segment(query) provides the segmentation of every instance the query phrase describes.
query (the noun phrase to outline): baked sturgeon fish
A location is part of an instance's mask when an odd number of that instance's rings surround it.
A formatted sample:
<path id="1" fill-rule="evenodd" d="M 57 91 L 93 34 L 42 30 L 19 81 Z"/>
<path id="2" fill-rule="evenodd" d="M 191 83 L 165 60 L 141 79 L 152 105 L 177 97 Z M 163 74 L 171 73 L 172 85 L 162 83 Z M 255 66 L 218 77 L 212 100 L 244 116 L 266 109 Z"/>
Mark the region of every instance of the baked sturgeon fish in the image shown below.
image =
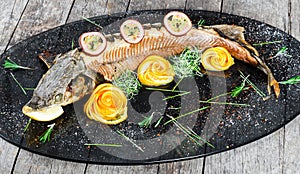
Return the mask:
<path id="1" fill-rule="evenodd" d="M 96 56 L 89 56 L 79 48 L 75 49 L 63 54 L 57 55 L 52 65 L 48 63 L 49 69 L 40 80 L 33 93 L 31 100 L 24 106 L 22 110 L 24 114 L 30 117 L 37 115 L 43 115 L 39 121 L 48 121 L 48 117 L 59 117 L 63 112 L 62 106 L 67 105 L 79 100 L 84 96 L 91 93 L 98 84 L 103 83 L 104 80 L 108 81 L 112 81 L 127 69 L 132 70 L 136 70 L 139 65 L 147 56 L 154 55 L 158 55 L 167 58 L 167 57 L 179 54 L 186 48 L 196 48 L 199 50 L 204 50 L 211 47 L 224 47 L 235 58 L 260 69 L 268 76 L 268 92 L 270 92 L 272 86 L 278 98 L 280 91 L 279 86 L 270 69 L 259 57 L 257 50 L 244 40 L 244 27 L 233 25 L 224 25 L 204 26 L 190 29 L 187 33 L 181 36 L 175 36 L 169 33 L 162 23 L 157 23 L 153 24 L 143 24 L 144 32 L 144 37 L 140 42 L 133 44 L 126 42 L 122 37 L 120 33 L 105 35 L 107 42 L 105 50 L 100 54 Z"/>

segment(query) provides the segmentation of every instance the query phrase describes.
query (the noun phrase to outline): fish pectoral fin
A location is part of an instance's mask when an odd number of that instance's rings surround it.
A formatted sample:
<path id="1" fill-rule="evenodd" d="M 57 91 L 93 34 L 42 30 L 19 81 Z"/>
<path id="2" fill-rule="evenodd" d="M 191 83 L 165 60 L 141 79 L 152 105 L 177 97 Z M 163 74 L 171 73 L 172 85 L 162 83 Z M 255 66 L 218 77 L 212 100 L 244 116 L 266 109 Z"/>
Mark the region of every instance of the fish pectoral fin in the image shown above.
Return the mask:
<path id="1" fill-rule="evenodd" d="M 252 51 L 256 56 L 260 56 L 259 55 L 258 51 L 245 40 L 244 34 L 245 28 L 240 26 L 235 25 L 231 25 L 224 24 L 220 25 L 204 26 L 201 27 L 204 29 L 209 30 L 207 29 L 212 29 L 216 32 L 222 37 L 227 38 L 236 42 L 238 42 L 238 43 Z"/>
<path id="2" fill-rule="evenodd" d="M 38 55 L 38 57 L 41 61 L 42 59 L 42 62 L 46 65 L 49 70 L 54 63 L 54 60 L 56 56 L 57 55 L 47 55 L 44 53 L 42 53 Z"/>

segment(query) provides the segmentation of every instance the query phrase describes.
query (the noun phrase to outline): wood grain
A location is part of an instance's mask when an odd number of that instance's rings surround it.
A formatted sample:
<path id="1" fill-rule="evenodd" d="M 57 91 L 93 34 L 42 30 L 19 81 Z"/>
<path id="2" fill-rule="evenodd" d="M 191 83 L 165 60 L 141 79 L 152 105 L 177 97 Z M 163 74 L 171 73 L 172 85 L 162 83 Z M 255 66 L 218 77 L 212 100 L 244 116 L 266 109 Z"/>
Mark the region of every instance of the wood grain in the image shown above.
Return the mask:
<path id="1" fill-rule="evenodd" d="M 130 3 L 129 7 L 129 11 L 143 10 L 160 9 L 173 9 L 171 8 L 180 9 L 184 9 L 185 5 L 185 0 L 158 0 L 160 1 L 154 0 L 149 0 L 145 1 L 137 0 L 131 0 Z"/>
<path id="2" fill-rule="evenodd" d="M 1 174 L 10 173 L 13 167 L 14 161 L 15 159 L 19 148 L 11 144 L 0 138 L 0 172 Z"/>
<path id="3" fill-rule="evenodd" d="M 27 1 L 28 0 L 18 0 L 12 3 L 11 1 L 1 1 L 0 6 L 0 54 L 2 54 L 10 39 L 18 22 L 24 8 L 25 8 Z"/>
<path id="4" fill-rule="evenodd" d="M 70 22 L 82 19 L 82 17 L 86 17 L 86 18 L 103 15 L 106 14 L 111 14 L 119 12 L 122 12 L 126 11 L 126 10 L 129 0 L 100 0 L 92 1 L 80 0 L 76 0 L 72 9 L 69 17 L 68 22 Z"/>

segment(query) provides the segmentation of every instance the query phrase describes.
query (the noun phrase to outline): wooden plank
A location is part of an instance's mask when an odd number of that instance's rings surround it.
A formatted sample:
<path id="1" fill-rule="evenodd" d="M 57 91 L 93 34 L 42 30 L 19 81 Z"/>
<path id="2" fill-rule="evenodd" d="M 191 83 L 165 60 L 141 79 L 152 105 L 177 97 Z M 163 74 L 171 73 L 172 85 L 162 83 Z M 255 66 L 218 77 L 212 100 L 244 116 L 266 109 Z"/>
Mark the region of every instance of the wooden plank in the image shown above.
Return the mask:
<path id="1" fill-rule="evenodd" d="M 28 4 L 17 29 L 12 39 L 11 45 L 15 45 L 18 41 L 23 40 L 38 33 L 42 32 L 60 25 L 64 24 L 67 18 L 69 11 L 70 7 L 71 9 L 72 0 L 61 1 L 57 0 L 33 0 Z"/>
<path id="2" fill-rule="evenodd" d="M 285 126 L 284 146 L 284 150 L 283 173 L 286 174 L 298 173 L 299 172 L 300 160 L 299 151 L 300 153 L 300 145 L 299 147 L 300 141 L 300 116 L 299 114 L 297 118 L 296 118 L 291 122 Z"/>
<path id="3" fill-rule="evenodd" d="M 185 0 L 162 0 L 158 1 L 154 0 L 143 1 L 139 0 L 131 0 L 130 3 L 129 9 L 130 11 L 143 10 L 160 9 L 184 9 L 185 5 Z"/>
<path id="4" fill-rule="evenodd" d="M 214 11 L 219 12 L 221 9 L 221 0 L 200 0 L 202 1 L 196 0 L 188 0 L 187 2 L 186 9 L 194 9 L 203 10 Z"/>
<path id="5" fill-rule="evenodd" d="M 128 174 L 143 174 L 141 173 L 148 174 L 156 174 L 157 172 L 157 167 L 153 167 L 153 165 L 133 166 L 115 166 L 97 165 L 89 165 L 86 172 L 87 174 L 91 174 L 95 173 L 100 174 Z"/>
<path id="6" fill-rule="evenodd" d="M 233 0 L 223 0 L 223 12 L 233 14 L 239 15 L 252 18 L 266 23 L 277 27 L 285 31 L 287 31 L 288 27 L 288 1 L 283 1 L 275 0 L 273 1 L 255 0 L 256 1 L 250 0 L 237 1 Z"/>
<path id="7" fill-rule="evenodd" d="M 300 1 L 298 0 L 291 0 L 290 11 L 291 9 L 290 14 L 291 30 L 290 34 L 300 41 Z"/>
<path id="8" fill-rule="evenodd" d="M 14 173 L 28 173 L 41 174 L 45 173 L 70 174 L 84 173 L 85 168 L 85 164 L 70 162 L 59 160 L 54 159 L 38 155 L 35 154 L 24 150 L 21 150 L 20 154 L 15 167 Z"/>
<path id="9" fill-rule="evenodd" d="M 179 174 L 198 174 L 202 173 L 203 165 L 203 158 L 197 158 L 197 159 L 182 161 L 169 163 L 161 164 L 160 163 L 158 173 L 162 173 Z"/>
<path id="10" fill-rule="evenodd" d="M 11 45 L 19 41 L 29 37 L 33 35 L 57 26 L 64 24 L 67 19 L 70 7 L 71 9 L 72 0 L 65 1 L 55 0 L 32 0 L 27 6 L 22 17 L 20 22 L 12 39 Z M 14 173 L 75 173 L 79 172 L 84 173 L 85 164 L 80 164 L 69 162 L 62 161 L 49 158 L 25 151 L 26 150 L 21 150 L 15 166 Z"/>
<path id="11" fill-rule="evenodd" d="M 68 22 L 70 22 L 82 19 L 82 17 L 86 17 L 86 18 L 107 14 L 111 14 L 119 12 L 123 12 L 126 11 L 126 8 L 128 4 L 129 0 L 102 0 L 92 1 L 80 0 L 76 0 L 72 9 L 71 13 L 69 17 Z"/>
<path id="12" fill-rule="evenodd" d="M 10 1 L 1 0 L 0 7 L 0 12 L 1 10 L 0 17 L 0 55 L 3 52 L 9 40 L 18 21 L 27 2 L 27 0 L 18 0 L 13 3 Z"/>
<path id="13" fill-rule="evenodd" d="M 283 157 L 282 149 L 281 148 L 283 144 L 283 138 L 284 130 L 282 129 L 264 138 L 239 148 L 218 154 L 207 157 L 206 160 L 205 173 L 221 174 L 230 173 L 255 173 L 259 174 L 272 173 L 279 173 L 282 171 Z"/>
<path id="14" fill-rule="evenodd" d="M 1 138 L 0 139 L 0 173 L 10 173 L 14 163 L 15 158 L 17 154 L 19 148 L 7 142 Z"/>

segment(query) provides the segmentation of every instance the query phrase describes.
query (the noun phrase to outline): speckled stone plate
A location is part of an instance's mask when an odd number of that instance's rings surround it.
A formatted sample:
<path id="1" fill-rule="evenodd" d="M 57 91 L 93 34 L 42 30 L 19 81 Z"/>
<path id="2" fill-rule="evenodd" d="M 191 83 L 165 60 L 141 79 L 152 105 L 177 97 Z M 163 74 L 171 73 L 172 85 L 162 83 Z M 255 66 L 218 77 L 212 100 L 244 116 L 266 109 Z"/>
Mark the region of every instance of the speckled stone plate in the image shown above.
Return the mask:
<path id="1" fill-rule="evenodd" d="M 267 94 L 267 77 L 261 71 L 242 62 L 236 61 L 234 66 L 228 71 L 221 75 L 205 75 L 198 77 L 184 79 L 176 88 L 180 90 L 190 91 L 189 94 L 163 101 L 164 97 L 174 95 L 174 93 L 159 91 L 152 91 L 142 88 L 137 96 L 129 101 L 128 120 L 116 126 L 107 126 L 88 119 L 83 112 L 82 107 L 87 97 L 71 105 L 64 107 L 65 113 L 60 117 L 50 122 L 42 122 L 32 121 L 25 133 L 24 130 L 29 120 L 21 111 L 22 106 L 30 100 L 33 91 L 28 90 L 26 96 L 20 89 L 10 74 L 11 72 L 23 86 L 29 88 L 34 88 L 43 74 L 47 71 L 47 67 L 36 57 L 41 53 L 55 55 L 72 49 L 72 40 L 77 40 L 81 33 L 89 31 L 101 31 L 107 34 L 118 32 L 119 23 L 126 18 L 139 19 L 141 23 L 152 22 L 161 22 L 163 17 L 169 10 L 159 10 L 157 11 L 140 11 L 128 14 L 121 13 L 96 17 L 90 19 L 104 27 L 102 29 L 84 20 L 71 23 L 49 30 L 19 43 L 14 46 L 1 55 L 1 66 L 7 57 L 21 65 L 32 67 L 35 70 L 19 70 L 11 71 L 0 67 L 0 134 L 2 138 L 15 145 L 35 153 L 55 158 L 73 161 L 106 164 L 140 164 L 164 162 L 195 158 L 217 153 L 247 144 L 263 137 L 279 129 L 300 114 L 299 85 L 280 85 L 281 93 L 278 99 L 272 93 L 268 100 L 264 100 L 253 89 L 245 90 L 238 97 L 233 98 L 229 95 L 220 97 L 218 101 L 246 104 L 248 106 L 240 106 L 200 103 L 199 100 L 206 100 L 210 98 L 230 91 L 242 82 L 239 71 L 243 72 L 260 89 Z M 252 44 L 275 41 L 281 41 L 272 44 L 260 45 L 255 46 L 263 58 L 272 70 L 276 79 L 282 81 L 300 74 L 300 49 L 300 42 L 289 35 L 278 29 L 258 21 L 243 17 L 206 11 L 189 10 L 185 12 L 196 25 L 200 19 L 205 19 L 205 25 L 220 24 L 234 24 L 246 27 L 245 38 Z M 55 123 L 50 142 L 40 143 L 39 138 L 51 123 Z M 198 112 L 194 112 L 179 119 L 177 123 L 164 124 L 172 117 L 176 117 L 206 106 L 209 108 Z M 138 123 L 151 114 L 153 118 L 152 123 L 149 127 L 139 127 Z M 270 59 L 285 45 L 288 49 L 286 54 Z M 116 147 L 100 146 L 88 146 L 87 143 L 98 144 L 116 144 L 121 146 Z M 185 131 L 194 132 L 204 140 L 196 140 L 196 136 L 188 137 Z M 167 88 L 172 89 L 180 79 L 176 79 Z M 79 46 L 76 41 L 75 47 Z"/>

